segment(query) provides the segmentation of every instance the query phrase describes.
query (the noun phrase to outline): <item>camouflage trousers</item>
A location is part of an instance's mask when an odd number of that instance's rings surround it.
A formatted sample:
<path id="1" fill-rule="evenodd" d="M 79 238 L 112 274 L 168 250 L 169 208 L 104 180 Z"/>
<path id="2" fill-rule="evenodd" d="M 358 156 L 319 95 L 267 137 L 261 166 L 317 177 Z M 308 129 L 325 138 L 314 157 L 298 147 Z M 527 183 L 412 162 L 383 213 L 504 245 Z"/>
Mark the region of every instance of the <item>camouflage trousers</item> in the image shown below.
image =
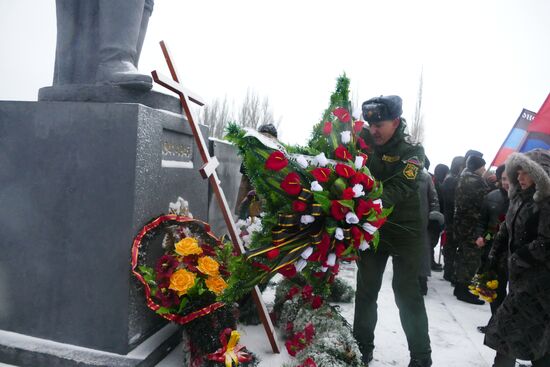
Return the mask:
<path id="1" fill-rule="evenodd" d="M 460 242 L 459 245 L 455 261 L 455 272 L 456 282 L 460 284 L 469 284 L 479 268 L 481 264 L 483 252 L 483 248 L 479 248 L 472 242 Z"/>

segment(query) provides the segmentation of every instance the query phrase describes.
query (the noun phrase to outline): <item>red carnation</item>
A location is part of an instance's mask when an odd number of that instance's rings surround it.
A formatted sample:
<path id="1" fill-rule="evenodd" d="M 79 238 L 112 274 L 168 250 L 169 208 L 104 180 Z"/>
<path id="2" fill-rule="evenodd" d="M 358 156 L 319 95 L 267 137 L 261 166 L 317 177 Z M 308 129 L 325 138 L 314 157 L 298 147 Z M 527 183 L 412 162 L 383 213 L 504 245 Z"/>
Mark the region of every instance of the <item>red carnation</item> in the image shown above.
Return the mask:
<path id="1" fill-rule="evenodd" d="M 332 123 L 329 121 L 324 123 L 323 132 L 323 134 L 328 135 L 330 135 L 332 131 Z"/>
<path id="2" fill-rule="evenodd" d="M 304 202 L 300 200 L 294 200 L 292 203 L 292 210 L 296 212 L 304 212 L 307 208 L 307 204 Z"/>
<path id="3" fill-rule="evenodd" d="M 312 357 L 309 357 L 300 365 L 296 367 L 318 367 L 313 358 Z"/>
<path id="4" fill-rule="evenodd" d="M 331 209 L 330 207 L 331 214 L 333 218 L 339 221 L 344 219 L 346 214 L 350 211 L 350 209 L 342 205 L 336 200 L 332 200 Z"/>
<path id="5" fill-rule="evenodd" d="M 280 269 L 279 270 L 278 272 L 284 276 L 288 278 L 292 278 L 293 277 L 297 274 L 295 266 L 293 264 L 289 264 Z"/>
<path id="6" fill-rule="evenodd" d="M 316 168 L 309 172 L 315 177 L 315 179 L 319 182 L 326 182 L 328 181 L 330 177 L 331 171 L 329 168 Z"/>
<path id="7" fill-rule="evenodd" d="M 292 299 L 292 298 L 300 292 L 299 288 L 295 286 L 294 286 L 292 287 L 291 287 L 285 298 L 288 300 Z"/>
<path id="8" fill-rule="evenodd" d="M 300 184 L 300 179 L 299 175 L 295 172 L 290 172 L 284 179 L 281 183 L 280 186 L 287 194 L 292 195 L 299 195 L 302 189 L 301 185 Z"/>
<path id="9" fill-rule="evenodd" d="M 339 159 L 345 161 L 353 159 L 351 154 L 343 145 L 339 145 L 335 150 L 335 156 Z"/>
<path id="10" fill-rule="evenodd" d="M 309 343 L 311 342 L 313 338 L 315 333 L 315 329 L 312 323 L 311 322 L 307 324 L 304 330 L 306 342 Z"/>
<path id="11" fill-rule="evenodd" d="M 265 163 L 265 168 L 269 170 L 278 171 L 284 168 L 288 165 L 288 160 L 281 151 L 274 151 L 268 158 Z"/>
<path id="12" fill-rule="evenodd" d="M 342 198 L 345 200 L 349 200 L 353 199 L 353 198 L 355 194 L 352 188 L 349 187 L 345 189 L 342 194 Z"/>
<path id="13" fill-rule="evenodd" d="M 266 253 L 266 257 L 270 260 L 272 260 L 277 257 L 279 256 L 280 252 L 281 251 L 277 248 L 271 250 Z"/>
<path id="14" fill-rule="evenodd" d="M 346 109 L 342 107 L 337 107 L 333 112 L 333 113 L 342 123 L 346 123 L 350 122 L 351 118 L 350 114 L 349 113 Z"/>
<path id="15" fill-rule="evenodd" d="M 347 178 L 348 178 L 352 176 L 356 173 L 354 169 L 347 165 L 338 163 L 335 168 L 337 174 L 342 177 Z"/>
<path id="16" fill-rule="evenodd" d="M 313 310 L 320 308 L 323 302 L 322 298 L 320 296 L 316 295 L 312 298 L 311 305 Z"/>
<path id="17" fill-rule="evenodd" d="M 354 132 L 359 133 L 362 129 L 364 125 L 364 122 L 359 120 L 358 120 L 354 122 L 353 127 Z"/>
<path id="18" fill-rule="evenodd" d="M 307 285 L 303 287 L 302 292 L 302 299 L 305 301 L 307 301 L 311 299 L 313 295 L 313 288 L 311 285 Z"/>

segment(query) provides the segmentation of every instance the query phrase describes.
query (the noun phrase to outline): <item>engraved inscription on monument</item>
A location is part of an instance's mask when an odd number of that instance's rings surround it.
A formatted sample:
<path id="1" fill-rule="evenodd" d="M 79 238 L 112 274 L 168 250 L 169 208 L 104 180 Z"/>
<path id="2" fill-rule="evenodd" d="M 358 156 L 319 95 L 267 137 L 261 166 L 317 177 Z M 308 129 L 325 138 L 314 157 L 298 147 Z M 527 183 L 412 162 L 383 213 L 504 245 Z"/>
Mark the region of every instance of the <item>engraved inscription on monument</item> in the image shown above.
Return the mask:
<path id="1" fill-rule="evenodd" d="M 173 131 L 167 129 L 163 129 L 162 138 L 162 167 L 171 168 L 185 168 L 190 169 L 194 168 L 193 163 L 193 140 L 191 136 L 186 135 Z"/>

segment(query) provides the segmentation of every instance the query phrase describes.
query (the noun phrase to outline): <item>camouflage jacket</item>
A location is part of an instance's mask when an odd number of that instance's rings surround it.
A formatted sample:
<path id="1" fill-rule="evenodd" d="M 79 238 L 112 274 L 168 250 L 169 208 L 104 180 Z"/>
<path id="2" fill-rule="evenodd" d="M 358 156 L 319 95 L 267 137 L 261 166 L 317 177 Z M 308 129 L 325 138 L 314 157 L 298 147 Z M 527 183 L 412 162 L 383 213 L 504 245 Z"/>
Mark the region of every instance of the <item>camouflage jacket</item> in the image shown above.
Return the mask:
<path id="1" fill-rule="evenodd" d="M 488 192 L 489 188 L 482 177 L 466 169 L 464 170 L 459 179 L 455 194 L 455 209 L 453 221 L 454 239 L 460 243 L 467 242 L 474 243 L 477 237 L 477 227 L 481 218 L 482 206 L 485 196 Z"/>

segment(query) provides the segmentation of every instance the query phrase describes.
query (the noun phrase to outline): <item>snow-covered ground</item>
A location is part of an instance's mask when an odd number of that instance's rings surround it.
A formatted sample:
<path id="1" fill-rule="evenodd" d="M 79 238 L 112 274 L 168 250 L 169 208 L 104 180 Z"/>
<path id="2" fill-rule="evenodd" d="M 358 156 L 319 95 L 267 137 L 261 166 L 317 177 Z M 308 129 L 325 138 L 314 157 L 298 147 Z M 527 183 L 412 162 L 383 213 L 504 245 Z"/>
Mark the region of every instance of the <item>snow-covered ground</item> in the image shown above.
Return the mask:
<path id="1" fill-rule="evenodd" d="M 483 345 L 483 335 L 477 331 L 477 326 L 485 325 L 490 317 L 489 304 L 477 306 L 458 301 L 452 294 L 453 289 L 449 283 L 443 280 L 442 273 L 433 272 L 428 284 L 429 290 L 425 299 L 429 322 L 429 327 L 432 349 L 433 367 L 491 367 L 494 356 L 494 351 Z M 407 366 L 410 361 L 405 336 L 401 327 L 397 308 L 395 304 L 391 283 L 393 274 L 391 262 L 388 262 L 378 302 L 379 312 L 375 343 L 374 360 L 368 367 Z M 241 343 L 261 357 L 260 367 L 280 367 L 291 358 L 287 354 L 282 341 L 280 343 L 282 354 L 272 354 L 262 326 L 246 326 L 241 329 Z M 177 348 L 156 367 L 173 367 L 181 365 L 181 348 Z M 355 265 L 344 266 L 341 274 L 350 284 L 355 285 Z M 353 320 L 354 308 L 353 303 L 340 304 L 342 313 L 351 324 Z M 273 290 L 268 289 L 263 295 L 268 307 L 273 300 Z"/>

